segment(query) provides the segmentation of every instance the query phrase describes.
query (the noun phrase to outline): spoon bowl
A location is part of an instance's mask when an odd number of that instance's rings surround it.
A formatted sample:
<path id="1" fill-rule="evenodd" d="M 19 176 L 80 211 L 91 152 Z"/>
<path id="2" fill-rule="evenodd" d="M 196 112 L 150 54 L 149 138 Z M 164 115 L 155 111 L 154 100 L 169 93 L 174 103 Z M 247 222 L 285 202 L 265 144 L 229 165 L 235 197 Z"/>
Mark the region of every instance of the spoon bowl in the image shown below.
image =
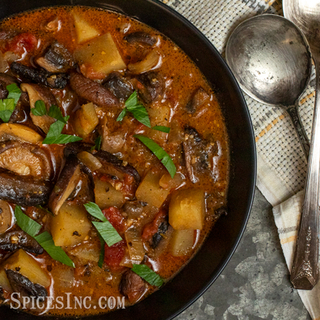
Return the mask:
<path id="1" fill-rule="evenodd" d="M 312 69 L 312 61 L 311 54 L 308 43 L 303 33 L 290 21 L 280 16 L 268 14 L 264 14 L 249 19 L 241 23 L 233 32 L 228 41 L 226 49 L 226 58 L 227 62 L 234 74 L 241 87 L 248 95 L 262 103 L 273 105 L 277 105 L 287 110 L 292 119 L 297 132 L 304 152 L 307 158 L 309 151 L 309 142 L 304 130 L 297 110 L 299 99 L 305 90 L 309 82 Z"/>

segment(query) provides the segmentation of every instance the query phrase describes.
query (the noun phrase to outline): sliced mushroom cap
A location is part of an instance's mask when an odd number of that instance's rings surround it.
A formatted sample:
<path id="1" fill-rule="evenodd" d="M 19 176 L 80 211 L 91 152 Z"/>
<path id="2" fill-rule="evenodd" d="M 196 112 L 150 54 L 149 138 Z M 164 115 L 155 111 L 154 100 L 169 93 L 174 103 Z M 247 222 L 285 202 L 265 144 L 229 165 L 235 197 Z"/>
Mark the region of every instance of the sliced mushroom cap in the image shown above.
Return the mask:
<path id="1" fill-rule="evenodd" d="M 33 84 L 25 83 L 21 83 L 21 89 L 28 93 L 30 104 L 30 111 L 35 107 L 35 103 L 39 100 L 42 100 L 45 104 L 48 112 L 51 105 L 56 105 L 56 101 L 54 97 L 49 88 L 42 85 Z M 50 126 L 55 120 L 51 117 L 47 115 L 37 116 L 30 112 L 30 116 L 34 124 L 42 129 L 46 133 L 48 133 Z"/>
<path id="2" fill-rule="evenodd" d="M 209 101 L 210 97 L 208 93 L 201 87 L 200 87 L 193 92 L 191 97 L 186 106 L 187 113 L 194 114 L 198 109 L 200 107 L 204 104 Z"/>
<path id="3" fill-rule="evenodd" d="M 12 210 L 8 203 L 6 201 L 0 200 L 0 235 L 6 232 L 12 225 Z"/>
<path id="4" fill-rule="evenodd" d="M 104 107 L 118 106 L 119 102 L 117 98 L 107 89 L 100 84 L 94 81 L 89 79 L 78 73 L 72 73 L 70 77 L 70 84 L 73 90 L 82 98 L 86 100 L 94 103 L 99 106 Z"/>
<path id="5" fill-rule="evenodd" d="M 85 166 L 80 166 L 81 170 L 79 180 L 75 188 L 71 194 L 69 195 L 67 200 L 70 200 L 79 205 L 80 204 L 84 204 L 88 202 L 95 202 L 95 198 L 94 191 L 95 187 L 94 185 L 94 181 L 90 170 L 86 170 Z"/>
<path id="6" fill-rule="evenodd" d="M 196 183 L 201 180 L 205 181 L 212 176 L 213 168 L 213 158 L 218 152 L 217 145 L 212 138 L 204 139 L 194 128 L 190 127 L 185 127 L 185 135 L 183 144 L 183 148 L 185 156 L 185 160 L 188 176 L 192 183 Z"/>
<path id="7" fill-rule="evenodd" d="M 52 73 L 63 72 L 67 71 L 74 66 L 73 58 L 70 52 L 61 44 L 56 41 L 50 45 L 43 56 L 36 59 L 37 64 L 41 67 Z"/>
<path id="8" fill-rule="evenodd" d="M 9 141 L 0 143 L 0 167 L 8 170 L 20 175 L 25 176 L 33 176 L 34 178 L 48 180 L 52 177 L 53 170 L 49 159 L 46 151 L 37 145 L 33 145 L 28 143 L 20 143 L 16 141 Z"/>
<path id="9" fill-rule="evenodd" d="M 127 174 L 133 177 L 136 183 L 139 184 L 139 183 L 141 179 L 139 174 L 134 167 L 133 167 L 129 164 L 124 165 L 123 161 L 117 158 L 117 157 L 110 153 L 106 151 L 101 150 L 94 153 L 94 156 L 99 159 L 99 160 L 102 164 L 101 172 L 113 175 L 119 178 L 120 179 L 124 178 L 124 174 Z"/>
<path id="10" fill-rule="evenodd" d="M 118 99 L 122 99 L 125 100 L 132 94 L 134 90 L 132 85 L 129 80 L 124 77 L 118 72 L 112 72 L 103 83 L 103 86 L 112 92 Z"/>
<path id="11" fill-rule="evenodd" d="M 10 139 L 11 140 L 28 142 L 34 144 L 36 144 L 43 141 L 43 137 L 38 133 L 34 130 L 26 126 L 21 124 L 11 123 L 4 123 L 0 124 L 0 141 L 6 141 Z"/>
<path id="12" fill-rule="evenodd" d="M 13 62 L 10 67 L 12 72 L 16 73 L 23 78 L 39 84 L 42 84 L 51 88 L 55 88 L 62 89 L 66 86 L 69 78 L 68 74 L 64 73 L 53 74 L 46 71 L 42 69 L 37 69 L 29 67 L 16 62 Z"/>
<path id="13" fill-rule="evenodd" d="M 128 299 L 130 303 L 134 303 L 141 299 L 142 295 L 143 296 L 147 290 L 147 286 L 144 280 L 138 275 L 131 270 L 127 270 L 122 276 L 121 281 L 119 286 L 119 290 L 121 294 L 125 295 Z"/>
<path id="14" fill-rule="evenodd" d="M 8 201 L 23 206 L 32 206 L 43 205 L 47 202 L 52 188 L 50 182 L 36 179 L 30 176 L 23 176 L 17 175 L 4 169 L 0 169 L 0 199 Z"/>
<path id="15" fill-rule="evenodd" d="M 77 158 L 71 155 L 71 156 L 67 158 L 66 163 L 54 188 L 50 196 L 48 205 L 50 210 L 56 215 L 57 215 L 60 209 L 63 204 L 69 197 L 75 189 L 81 178 L 80 164 Z"/>
<path id="16" fill-rule="evenodd" d="M 154 219 L 149 223 L 145 225 L 142 234 L 142 239 L 149 241 L 150 246 L 154 249 L 158 246 L 162 239 L 164 239 L 169 227 L 168 218 L 167 212 L 163 210 L 160 210 L 156 215 Z"/>
<path id="17" fill-rule="evenodd" d="M 42 254 L 44 251 L 42 247 L 40 246 L 36 240 L 23 231 L 10 231 L 0 236 L 0 249 L 3 250 L 10 251 L 14 251 L 18 249 L 22 249 L 29 252 L 36 254 Z"/>
<path id="18" fill-rule="evenodd" d="M 32 283 L 29 279 L 19 273 L 19 272 L 11 270 L 6 270 L 6 274 L 10 283 L 11 286 L 14 292 L 18 292 L 23 296 L 29 296 L 41 298 L 45 298 L 48 294 L 46 289 L 42 286 L 41 285 Z"/>
<path id="19" fill-rule="evenodd" d="M 157 41 L 157 39 L 153 36 L 148 33 L 140 31 L 136 31 L 138 32 L 133 32 L 127 35 L 125 35 L 123 39 L 129 43 L 132 44 L 140 44 L 144 45 L 153 46 Z"/>
<path id="20" fill-rule="evenodd" d="M 142 88 L 140 84 L 138 90 L 140 98 L 146 103 L 150 103 L 162 97 L 162 96 L 164 89 L 164 80 L 161 74 L 154 71 L 150 71 L 150 72 L 145 73 L 137 77 L 138 81 L 142 84 Z"/>

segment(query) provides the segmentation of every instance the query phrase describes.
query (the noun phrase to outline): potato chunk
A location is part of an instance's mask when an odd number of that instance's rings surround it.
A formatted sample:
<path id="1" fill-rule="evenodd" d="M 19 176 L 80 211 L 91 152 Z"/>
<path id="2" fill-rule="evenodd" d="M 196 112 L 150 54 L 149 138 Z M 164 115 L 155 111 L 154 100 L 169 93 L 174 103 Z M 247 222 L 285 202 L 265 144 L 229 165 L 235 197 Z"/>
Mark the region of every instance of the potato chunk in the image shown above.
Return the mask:
<path id="1" fill-rule="evenodd" d="M 85 138 L 90 135 L 90 134 L 95 128 L 98 125 L 99 121 L 98 117 L 95 110 L 93 103 L 88 103 L 86 104 L 81 106 L 81 107 L 76 113 L 74 123 L 74 128 L 79 136 L 83 138 Z"/>
<path id="2" fill-rule="evenodd" d="M 114 206 L 119 208 L 122 207 L 125 202 L 124 194 L 120 191 L 115 189 L 110 183 L 96 179 L 95 182 L 95 201 L 96 203 L 102 210 L 110 207 Z"/>
<path id="3" fill-rule="evenodd" d="M 12 292 L 12 289 L 9 281 L 7 277 L 6 273 L 4 269 L 0 269 L 0 289 L 3 289 L 7 291 L 8 292 Z"/>
<path id="4" fill-rule="evenodd" d="M 19 249 L 4 262 L 3 266 L 4 270 L 10 270 L 17 271 L 22 275 L 29 279 L 32 283 L 41 285 L 46 288 L 50 286 L 51 280 L 49 275 L 32 256 L 28 254 L 23 250 Z"/>
<path id="5" fill-rule="evenodd" d="M 166 199 L 170 191 L 161 187 L 160 186 L 159 181 L 163 174 L 159 172 L 152 172 L 152 170 L 150 170 L 144 178 L 143 180 L 139 186 L 136 192 L 136 197 L 139 201 L 146 202 L 150 205 L 155 207 L 160 208 L 163 203 Z"/>
<path id="6" fill-rule="evenodd" d="M 205 208 L 205 195 L 203 190 L 199 189 L 192 188 L 190 189 L 185 189 L 179 190 L 172 196 L 169 207 L 169 222 L 172 227 L 177 230 L 186 229 L 201 229 L 203 228 Z"/>
<path id="7" fill-rule="evenodd" d="M 81 44 L 94 38 L 98 36 L 99 36 L 99 32 L 86 21 L 83 17 L 78 14 L 74 12 L 73 13 L 74 23 L 76 31 L 77 37 L 77 43 Z"/>
<path id="8" fill-rule="evenodd" d="M 105 34 L 92 40 L 88 43 L 83 46 L 74 53 L 75 58 L 79 65 L 83 65 L 87 68 L 84 69 L 92 69 L 93 72 L 102 74 L 107 75 L 113 71 L 125 69 L 126 65 L 123 60 L 119 51 L 110 33 Z M 84 75 L 89 77 L 89 73 Z M 81 67 L 81 72 L 83 69 Z M 87 45 L 90 44 L 90 46 Z"/>
<path id="9" fill-rule="evenodd" d="M 187 255 L 191 250 L 193 246 L 194 240 L 194 236 L 195 230 L 191 229 L 188 229 L 184 230 L 174 230 L 172 234 L 172 237 L 170 243 L 170 252 L 171 252 L 173 256 L 180 256 Z"/>
<path id="10" fill-rule="evenodd" d="M 54 242 L 56 246 L 63 246 L 61 247 L 73 246 L 83 241 L 88 234 L 91 227 L 91 223 L 87 217 L 86 211 L 82 205 L 82 207 L 74 205 L 71 205 L 65 202 L 60 209 L 57 216 L 53 216 L 51 223 L 51 231 Z"/>

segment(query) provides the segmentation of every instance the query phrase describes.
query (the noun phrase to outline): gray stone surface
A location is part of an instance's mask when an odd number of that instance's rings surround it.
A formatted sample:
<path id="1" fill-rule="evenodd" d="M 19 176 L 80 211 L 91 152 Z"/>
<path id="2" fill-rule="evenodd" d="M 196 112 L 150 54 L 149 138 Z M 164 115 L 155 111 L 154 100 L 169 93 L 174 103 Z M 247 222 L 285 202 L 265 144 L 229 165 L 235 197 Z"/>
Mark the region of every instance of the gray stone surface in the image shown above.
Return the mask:
<path id="1" fill-rule="evenodd" d="M 257 189 L 250 218 L 245 232 L 240 244 L 230 262 L 215 283 L 211 286 L 207 292 L 185 311 L 176 318 L 176 320 L 254 320 L 260 319 L 275 320 L 310 320 L 308 313 L 304 307 L 297 292 L 292 287 L 289 281 L 289 273 L 282 253 L 276 228 L 270 204 L 266 200 Z"/>

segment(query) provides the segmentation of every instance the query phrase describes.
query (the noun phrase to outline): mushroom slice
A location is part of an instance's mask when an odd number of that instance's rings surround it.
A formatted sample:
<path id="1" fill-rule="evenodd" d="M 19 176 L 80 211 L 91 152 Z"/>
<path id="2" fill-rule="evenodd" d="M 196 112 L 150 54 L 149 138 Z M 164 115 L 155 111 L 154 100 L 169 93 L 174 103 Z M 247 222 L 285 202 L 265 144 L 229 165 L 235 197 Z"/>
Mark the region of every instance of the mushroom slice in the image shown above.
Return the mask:
<path id="1" fill-rule="evenodd" d="M 93 151 L 92 154 L 99 162 L 99 169 L 94 172 L 98 174 L 97 178 L 100 179 L 103 175 L 103 180 L 110 183 L 115 189 L 122 192 L 127 199 L 133 199 L 137 188 L 139 184 L 140 180 L 140 176 L 136 169 L 130 165 L 125 163 L 112 154 L 106 151 L 101 150 L 99 151 Z M 88 144 L 82 143 L 73 143 L 72 145 L 68 146 L 64 149 L 65 156 L 72 155 L 77 155 L 81 152 L 80 159 L 83 151 L 90 152 L 92 146 Z M 86 165 L 83 161 L 82 163 Z"/>
<path id="2" fill-rule="evenodd" d="M 103 81 L 103 86 L 109 90 L 119 99 L 125 100 L 132 94 L 134 90 L 132 85 L 129 80 L 124 77 L 118 72 L 113 72 L 108 75 L 108 76 L 104 82 Z"/>
<path id="3" fill-rule="evenodd" d="M 16 62 L 13 62 L 10 67 L 13 72 L 24 78 L 36 83 L 45 85 L 51 88 L 64 89 L 67 84 L 69 76 L 65 73 L 61 73 L 53 74 L 46 71 L 42 69 L 37 69 L 26 66 Z"/>
<path id="4" fill-rule="evenodd" d="M 8 141 L 0 144 L 0 167 L 8 170 L 20 175 L 25 176 L 33 176 L 34 178 L 48 180 L 52 177 L 52 167 L 49 159 L 45 151 L 39 146 L 26 143 L 20 143 L 16 141 Z"/>
<path id="5" fill-rule="evenodd" d="M 83 165 L 80 168 L 80 175 L 79 180 L 75 188 L 71 194 L 69 196 L 67 200 L 70 200 L 79 205 L 84 204 L 88 202 L 95 202 L 95 196 L 94 191 L 95 187 L 94 182 L 91 171 L 86 169 Z"/>
<path id="6" fill-rule="evenodd" d="M 75 189 L 79 182 L 81 178 L 80 164 L 78 160 L 75 156 L 71 155 L 66 161 L 66 163 L 56 184 L 50 196 L 48 205 L 50 210 L 56 215 L 58 214 L 59 210 L 63 204 L 69 197 Z"/>
<path id="7" fill-rule="evenodd" d="M 134 303 L 141 299 L 141 298 L 146 292 L 148 288 L 146 282 L 138 275 L 131 270 L 127 270 L 122 276 L 121 281 L 119 287 L 119 291 L 128 298 L 128 299 L 130 303 Z"/>
<path id="8" fill-rule="evenodd" d="M 44 205 L 47 201 L 49 197 L 51 190 L 51 186 L 50 182 L 36 179 L 30 176 L 23 176 L 17 175 L 4 169 L 0 169 L 0 199 L 8 201 L 23 206 L 31 206 Z"/>
<path id="9" fill-rule="evenodd" d="M 30 104 L 30 111 L 35 107 L 35 103 L 39 100 L 42 100 L 45 104 L 48 112 L 51 105 L 56 105 L 55 99 L 49 88 L 41 85 L 25 83 L 21 83 L 21 89 L 28 93 Z M 46 133 L 48 133 L 50 126 L 55 120 L 51 117 L 47 115 L 37 116 L 30 112 L 30 116 L 34 124 L 42 129 Z"/>
<path id="10" fill-rule="evenodd" d="M 208 93 L 201 87 L 200 87 L 194 91 L 191 97 L 186 106 L 186 109 L 187 113 L 192 114 L 193 114 L 203 105 L 210 100 L 210 97 Z"/>
<path id="11" fill-rule="evenodd" d="M 123 39 L 129 43 L 131 44 L 135 44 L 137 43 L 143 45 L 153 46 L 157 41 L 157 39 L 153 36 L 148 33 L 140 31 L 136 31 L 138 32 L 133 32 L 125 36 L 124 37 Z"/>
<path id="12" fill-rule="evenodd" d="M 120 179 L 123 179 L 126 174 L 132 176 L 136 183 L 138 184 L 140 181 L 140 176 L 136 169 L 131 166 L 132 165 L 127 164 L 125 165 L 123 161 L 119 159 L 114 155 L 106 151 L 101 150 L 95 153 L 94 152 L 94 156 L 99 159 L 99 160 L 102 164 L 101 172 L 116 176 Z"/>
<path id="13" fill-rule="evenodd" d="M 41 135 L 32 129 L 26 126 L 21 124 L 9 123 L 3 123 L 1 124 L 0 125 L 0 141 L 5 141 L 9 139 L 11 140 L 15 140 L 28 142 L 34 144 L 44 141 Z"/>
<path id="14" fill-rule="evenodd" d="M 51 44 L 43 56 L 36 59 L 37 64 L 41 67 L 52 73 L 65 72 L 74 66 L 73 58 L 71 54 L 63 45 L 56 41 L 52 44 Z"/>
<path id="15" fill-rule="evenodd" d="M 117 98 L 107 89 L 100 84 L 90 79 L 89 79 L 78 73 L 72 73 L 70 77 L 70 84 L 73 90 L 82 98 L 94 103 L 99 106 L 104 107 L 118 106 L 119 102 Z"/>
<path id="16" fill-rule="evenodd" d="M 43 248 L 39 245 L 37 241 L 23 231 L 10 231 L 12 232 L 7 232 L 4 234 L 0 236 L 0 249 L 2 250 L 11 251 L 15 251 L 18 249 L 22 249 L 29 252 L 36 254 L 41 254 L 44 252 Z"/>
<path id="17" fill-rule="evenodd" d="M 12 212 L 11 208 L 7 202 L 2 200 L 0 200 L 0 235 L 6 232 L 12 225 Z"/>
<path id="18" fill-rule="evenodd" d="M 40 298 L 45 298 L 48 294 L 46 288 L 39 284 L 32 283 L 28 278 L 20 274 L 19 272 L 15 271 L 8 269 L 10 270 L 6 270 L 6 274 L 12 288 L 14 292 L 19 292 L 23 296 L 30 296 Z"/>
<path id="19" fill-rule="evenodd" d="M 150 103 L 162 97 L 163 96 L 164 88 L 164 79 L 162 75 L 161 74 L 154 71 L 149 71 L 151 72 L 148 72 L 138 76 L 137 78 L 140 83 L 138 87 L 138 90 L 140 98 L 146 103 Z"/>
<path id="20" fill-rule="evenodd" d="M 140 182 L 140 176 L 134 167 L 128 164 L 124 165 L 123 161 L 119 159 L 115 156 L 108 152 L 100 150 L 93 155 L 98 158 L 102 165 L 98 172 L 104 175 L 105 181 L 109 182 L 117 191 L 121 191 L 124 195 L 126 199 L 134 199 L 136 190 Z"/>
<path id="21" fill-rule="evenodd" d="M 185 156 L 185 161 L 188 175 L 192 183 L 196 183 L 201 180 L 205 181 L 212 176 L 213 170 L 213 157 L 217 155 L 217 145 L 211 137 L 204 139 L 194 128 L 190 127 L 185 127 L 185 135 L 183 144 L 183 148 Z"/>

